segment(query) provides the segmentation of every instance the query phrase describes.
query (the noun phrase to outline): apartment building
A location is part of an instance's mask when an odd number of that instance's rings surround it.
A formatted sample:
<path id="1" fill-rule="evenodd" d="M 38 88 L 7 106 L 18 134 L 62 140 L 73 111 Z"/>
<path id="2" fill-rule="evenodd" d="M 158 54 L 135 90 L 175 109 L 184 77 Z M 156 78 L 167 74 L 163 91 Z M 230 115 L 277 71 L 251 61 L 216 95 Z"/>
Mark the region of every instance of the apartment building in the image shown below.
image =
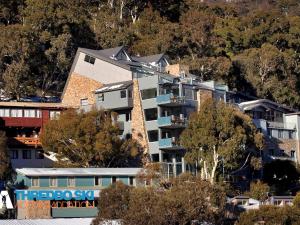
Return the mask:
<path id="1" fill-rule="evenodd" d="M 8 148 L 13 168 L 32 167 L 51 167 L 53 163 L 53 158 L 49 155 L 44 153 L 40 141 L 39 136 L 43 128 L 48 121 L 57 117 L 62 109 L 59 103 L 48 103 L 26 102 L 15 102 L 11 101 L 9 102 L 0 102 L 0 122 L 1 130 L 4 130 L 8 139 Z"/>
<path id="2" fill-rule="evenodd" d="M 72 66 L 62 97 L 62 105 L 77 107 L 87 111 L 93 107 L 118 112 L 118 122 L 121 129 L 121 136 L 126 138 L 130 136 L 138 141 L 145 153 L 149 154 L 149 160 L 162 163 L 164 170 L 168 176 L 175 176 L 187 170 L 193 170 L 192 166 L 188 165 L 184 162 L 184 149 L 179 142 L 179 136 L 187 124 L 190 114 L 200 109 L 202 103 L 209 98 L 235 105 L 243 111 L 253 117 L 254 123 L 267 137 L 267 150 L 263 152 L 265 161 L 276 159 L 290 159 L 299 162 L 299 134 L 298 129 L 299 119 L 296 111 L 268 100 L 260 100 L 242 93 L 231 92 L 226 85 L 220 85 L 213 81 L 201 82 L 199 78 L 189 73 L 189 67 L 178 64 L 172 65 L 164 54 L 142 57 L 134 57 L 129 55 L 124 47 L 101 50 L 92 50 L 79 48 Z"/>
<path id="3" fill-rule="evenodd" d="M 295 162 L 300 163 L 300 154 L 299 150 L 300 148 L 299 143 L 300 138 L 299 133 L 300 120 L 299 113 L 296 112 L 296 110 L 290 108 L 276 103 L 266 99 L 258 99 L 260 100 L 246 101 L 239 104 L 240 109 L 251 116 L 255 125 L 265 136 L 266 146 L 263 152 L 264 161 L 268 162 L 272 160 L 278 159 L 283 160 L 291 160 Z"/>

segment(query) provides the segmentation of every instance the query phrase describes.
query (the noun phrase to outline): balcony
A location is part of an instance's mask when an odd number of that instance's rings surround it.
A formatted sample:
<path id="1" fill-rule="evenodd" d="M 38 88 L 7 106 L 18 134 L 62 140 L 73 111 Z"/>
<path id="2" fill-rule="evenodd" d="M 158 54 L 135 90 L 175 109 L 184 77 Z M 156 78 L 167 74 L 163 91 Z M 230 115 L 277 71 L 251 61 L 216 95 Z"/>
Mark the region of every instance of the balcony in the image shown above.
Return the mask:
<path id="1" fill-rule="evenodd" d="M 185 104 L 185 102 L 184 97 L 176 96 L 175 96 L 172 94 L 166 94 L 164 95 L 160 95 L 156 97 L 156 101 L 158 105 L 175 106 L 180 106 Z"/>
<path id="2" fill-rule="evenodd" d="M 157 121 L 159 127 L 166 128 L 174 129 L 179 128 L 185 128 L 187 124 L 187 120 L 185 119 L 183 114 L 180 114 L 180 116 L 173 116 L 175 115 L 164 117 L 159 117 Z"/>
<path id="3" fill-rule="evenodd" d="M 267 124 L 269 128 L 281 129 L 285 129 L 292 130 L 296 129 L 296 125 L 292 123 L 286 123 L 278 122 L 274 122 L 268 121 Z"/>
<path id="4" fill-rule="evenodd" d="M 296 162 L 296 158 L 295 157 L 283 156 L 271 156 L 269 157 L 273 160 L 287 160 L 291 161 Z"/>
<path id="5" fill-rule="evenodd" d="M 180 140 L 174 137 L 171 138 L 167 138 L 161 139 L 159 141 L 159 148 L 165 150 L 178 150 L 183 149 L 180 145 L 179 141 Z"/>
<path id="6" fill-rule="evenodd" d="M 11 137 L 13 138 L 9 138 L 9 145 L 15 145 L 20 146 L 18 145 L 23 145 L 31 147 L 35 147 L 36 148 L 41 146 L 41 143 L 39 138 L 37 137 Z"/>

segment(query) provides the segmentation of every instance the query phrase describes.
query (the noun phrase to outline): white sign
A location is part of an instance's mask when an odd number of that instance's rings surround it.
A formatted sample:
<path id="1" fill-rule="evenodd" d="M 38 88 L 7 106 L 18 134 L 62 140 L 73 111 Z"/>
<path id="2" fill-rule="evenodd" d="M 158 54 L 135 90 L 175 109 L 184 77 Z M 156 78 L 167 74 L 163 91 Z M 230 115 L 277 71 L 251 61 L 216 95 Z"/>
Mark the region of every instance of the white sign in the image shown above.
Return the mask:
<path id="1" fill-rule="evenodd" d="M 4 204 L 6 204 L 6 208 L 9 209 L 13 209 L 13 205 L 9 195 L 8 192 L 9 191 L 1 191 L 0 196 L 0 209 L 2 209 Z"/>

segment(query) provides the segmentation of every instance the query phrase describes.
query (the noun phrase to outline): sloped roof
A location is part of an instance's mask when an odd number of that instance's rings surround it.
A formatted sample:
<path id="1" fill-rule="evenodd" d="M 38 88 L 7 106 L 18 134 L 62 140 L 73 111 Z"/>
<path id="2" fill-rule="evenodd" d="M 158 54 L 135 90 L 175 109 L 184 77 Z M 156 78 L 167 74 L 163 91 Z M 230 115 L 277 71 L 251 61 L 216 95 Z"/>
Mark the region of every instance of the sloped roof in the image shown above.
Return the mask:
<path id="1" fill-rule="evenodd" d="M 267 99 L 257 99 L 259 100 L 255 100 L 243 102 L 238 104 L 239 108 L 243 110 L 250 110 L 258 106 L 260 106 L 264 104 L 268 104 L 273 106 L 273 108 L 280 109 L 280 108 L 287 111 L 288 112 L 296 112 L 296 110 L 284 105 L 282 105 Z"/>
<path id="2" fill-rule="evenodd" d="M 116 56 L 120 51 L 124 49 L 124 46 L 118 46 L 118 47 L 106 49 L 100 50 L 98 50 L 98 54 L 103 55 L 101 56 L 109 57 Z"/>
<path id="3" fill-rule="evenodd" d="M 16 169 L 16 172 L 22 174 L 26 176 L 78 176 L 109 175 L 131 175 L 133 176 L 137 174 L 142 168 L 19 168 L 21 169 Z"/>
<path id="4" fill-rule="evenodd" d="M 125 89 L 131 85 L 133 84 L 132 80 L 127 81 L 119 82 L 107 84 L 102 86 L 94 92 L 96 93 L 100 93 L 104 92 L 120 90 Z"/>
<path id="5" fill-rule="evenodd" d="M 134 57 L 134 60 L 139 61 L 137 62 L 151 63 L 153 62 L 158 63 L 164 55 L 163 52 L 162 54 L 150 55 L 151 56 L 139 57 Z"/>
<path id="6" fill-rule="evenodd" d="M 19 102 L 15 101 L 1 102 L 0 100 L 0 107 L 19 107 L 24 108 L 22 107 L 35 108 L 64 108 L 64 106 L 60 103 L 55 103 L 37 102 Z"/>

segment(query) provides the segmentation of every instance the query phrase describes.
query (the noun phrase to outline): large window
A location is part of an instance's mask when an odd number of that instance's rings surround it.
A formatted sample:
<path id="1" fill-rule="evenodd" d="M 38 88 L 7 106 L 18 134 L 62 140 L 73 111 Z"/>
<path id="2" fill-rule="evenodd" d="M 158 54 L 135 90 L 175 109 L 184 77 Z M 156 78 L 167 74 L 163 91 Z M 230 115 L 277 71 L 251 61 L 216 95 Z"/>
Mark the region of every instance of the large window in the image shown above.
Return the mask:
<path id="1" fill-rule="evenodd" d="M 27 117 L 32 118 L 36 117 L 36 110 L 34 109 L 25 109 L 24 112 L 24 117 Z"/>
<path id="2" fill-rule="evenodd" d="M 141 94 L 142 100 L 154 98 L 156 98 L 157 94 L 157 89 L 155 88 L 151 88 L 153 89 L 147 89 L 141 90 Z"/>
<path id="3" fill-rule="evenodd" d="M 21 109 L 11 109 L 11 117 L 22 117 L 23 115 L 23 110 Z"/>
<path id="4" fill-rule="evenodd" d="M 148 131 L 148 136 L 149 142 L 154 142 L 158 141 L 158 130 L 150 130 L 152 131 Z"/>
<path id="5" fill-rule="evenodd" d="M 23 152 L 23 159 L 31 159 L 31 150 L 23 150 L 22 154 Z"/>
<path id="6" fill-rule="evenodd" d="M 50 187 L 57 187 L 57 178 L 55 177 L 50 177 Z"/>
<path id="7" fill-rule="evenodd" d="M 67 181 L 69 182 L 67 183 L 69 187 L 75 187 L 75 177 L 68 177 L 68 180 Z"/>
<path id="8" fill-rule="evenodd" d="M 39 178 L 37 177 L 32 177 L 31 179 L 31 183 L 32 187 L 39 187 Z"/>
<path id="9" fill-rule="evenodd" d="M 9 117 L 10 115 L 10 109 L 0 109 L 0 117 Z"/>
<path id="10" fill-rule="evenodd" d="M 94 64 L 95 62 L 95 58 L 88 55 L 85 55 L 84 61 L 90 63 L 90 64 Z"/>
<path id="11" fill-rule="evenodd" d="M 147 109 L 143 110 L 145 111 L 145 119 L 146 121 L 157 120 L 157 117 L 158 113 L 157 108 L 149 108 L 151 109 Z"/>

